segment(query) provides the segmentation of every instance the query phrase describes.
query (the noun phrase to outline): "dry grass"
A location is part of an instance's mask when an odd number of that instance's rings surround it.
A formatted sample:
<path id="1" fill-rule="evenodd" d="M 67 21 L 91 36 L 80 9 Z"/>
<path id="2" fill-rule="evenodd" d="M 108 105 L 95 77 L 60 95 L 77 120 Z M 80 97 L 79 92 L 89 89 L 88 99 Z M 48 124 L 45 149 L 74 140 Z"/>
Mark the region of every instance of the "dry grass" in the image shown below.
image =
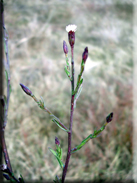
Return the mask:
<path id="1" fill-rule="evenodd" d="M 64 71 L 65 61 L 65 57 L 62 50 L 62 44 L 63 40 L 67 40 L 67 34 L 65 30 L 66 25 L 73 23 L 77 25 L 75 52 L 75 63 L 76 77 L 79 71 L 81 59 L 81 54 L 87 45 L 89 49 L 89 56 L 84 75 L 84 84 L 82 93 L 77 103 L 77 107 L 74 114 L 73 137 L 73 146 L 77 145 L 95 129 L 101 127 L 106 116 L 112 111 L 114 112 L 114 120 L 107 128 L 100 137 L 91 141 L 82 149 L 71 157 L 67 178 L 72 180 L 81 179 L 102 179 L 106 180 L 119 179 L 131 179 L 132 145 L 132 70 L 133 66 L 132 61 L 132 45 L 131 41 L 132 35 L 132 4 L 119 4 L 118 1 L 109 1 L 110 3 L 105 2 L 85 0 L 83 4 L 82 0 L 69 1 L 53 0 L 44 2 L 43 0 L 27 1 L 10 0 L 5 2 L 5 21 L 9 36 L 9 43 L 11 75 L 12 90 L 6 135 L 6 139 L 13 169 L 16 175 L 22 174 L 25 180 L 54 179 L 55 174 L 62 175 L 56 160 L 49 151 L 47 147 L 55 148 L 54 141 L 55 135 L 60 139 L 63 150 L 63 161 L 65 161 L 67 145 L 67 134 L 54 125 L 49 116 L 37 107 L 33 100 L 23 93 L 19 85 L 20 82 L 29 87 L 34 94 L 38 97 L 42 96 L 48 108 L 68 127 L 70 108 L 70 83 Z"/>

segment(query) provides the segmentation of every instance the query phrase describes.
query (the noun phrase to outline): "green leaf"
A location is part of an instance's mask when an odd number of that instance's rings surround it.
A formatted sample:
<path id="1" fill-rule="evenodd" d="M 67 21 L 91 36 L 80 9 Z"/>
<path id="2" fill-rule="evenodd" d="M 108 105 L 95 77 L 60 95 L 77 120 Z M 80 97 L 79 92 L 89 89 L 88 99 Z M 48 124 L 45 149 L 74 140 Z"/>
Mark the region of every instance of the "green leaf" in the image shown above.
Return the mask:
<path id="1" fill-rule="evenodd" d="M 80 86 L 83 82 L 83 78 L 81 78 L 80 82 Z"/>
<path id="2" fill-rule="evenodd" d="M 56 145 L 57 148 L 56 151 L 58 155 L 58 156 L 60 159 L 61 161 L 62 155 L 62 150 L 60 146 L 61 145 Z"/>
<path id="3" fill-rule="evenodd" d="M 52 119 L 52 121 L 56 124 L 63 130 L 67 132 L 69 132 L 69 130 L 64 128 L 56 119 Z"/>
<path id="4" fill-rule="evenodd" d="M 42 109 L 46 108 L 45 107 L 45 104 L 43 98 L 41 96 L 41 100 L 38 101 L 38 106 Z"/>
<path id="5" fill-rule="evenodd" d="M 81 144 L 80 144 L 71 150 L 71 153 L 73 153 L 77 151 L 83 147 L 92 137 L 92 134 L 90 135 L 81 142 Z"/>
<path id="6" fill-rule="evenodd" d="M 62 170 L 64 166 L 64 165 L 62 161 L 60 159 L 57 153 L 57 152 L 50 148 L 49 149 L 56 158 Z"/>
<path id="7" fill-rule="evenodd" d="M 52 155 L 57 156 L 57 152 L 50 148 L 48 149 L 54 154 Z"/>
<path id="8" fill-rule="evenodd" d="M 76 103 L 81 93 L 82 89 L 82 83 L 80 87 L 79 87 L 78 91 L 75 95 L 74 100 L 74 110 L 76 107 Z"/>
<path id="9" fill-rule="evenodd" d="M 83 147 L 89 140 L 95 138 L 99 136 L 100 133 L 101 135 L 101 132 L 105 129 L 106 125 L 105 123 L 99 130 L 94 130 L 94 133 L 89 135 L 89 136 L 82 141 L 81 144 L 80 144 L 71 150 L 71 153 L 73 153 L 77 151 Z"/>
<path id="10" fill-rule="evenodd" d="M 68 69 L 66 65 L 64 69 L 65 71 L 65 72 L 67 75 L 69 79 L 71 79 L 69 70 Z"/>
<path id="11" fill-rule="evenodd" d="M 74 94 L 77 94 L 79 92 L 79 88 L 81 88 L 82 87 L 83 79 L 82 77 L 79 82 L 79 79 L 77 82 L 76 90 L 75 88 Z"/>

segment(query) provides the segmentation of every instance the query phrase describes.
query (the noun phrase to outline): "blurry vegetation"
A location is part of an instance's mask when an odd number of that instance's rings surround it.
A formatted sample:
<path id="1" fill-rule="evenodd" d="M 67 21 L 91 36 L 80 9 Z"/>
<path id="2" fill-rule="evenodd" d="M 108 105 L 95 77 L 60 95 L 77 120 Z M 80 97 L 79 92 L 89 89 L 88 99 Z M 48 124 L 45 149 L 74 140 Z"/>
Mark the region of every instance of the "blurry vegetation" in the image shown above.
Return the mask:
<path id="1" fill-rule="evenodd" d="M 70 107 L 70 83 L 64 72 L 65 60 L 62 47 L 63 40 L 68 40 L 65 26 L 71 23 L 77 25 L 76 38 L 76 43 L 74 51 L 76 78 L 80 67 L 82 52 L 87 45 L 89 49 L 89 57 L 87 61 L 84 76 L 84 83 L 83 90 L 79 99 L 74 113 L 73 134 L 73 146 L 77 145 L 88 135 L 93 132 L 95 128 L 99 129 L 102 125 L 105 118 L 110 112 L 114 111 L 114 119 L 101 136 L 91 141 L 87 144 L 78 152 L 72 155 L 68 172 L 67 179 L 75 180 L 80 179 L 87 180 L 91 179 L 112 180 L 131 179 L 132 147 L 132 71 L 133 67 L 132 54 L 132 20 L 133 8 L 131 3 L 112 0 L 107 1 L 81 0 L 70 1 L 54 0 L 47 1 L 37 0 L 33 1 L 31 0 L 25 1 L 11 0 L 5 2 L 5 22 L 9 35 L 9 43 L 12 91 L 6 133 L 6 140 L 14 172 L 18 175 L 21 173 L 25 180 L 53 179 L 57 172 L 61 174 L 59 166 L 57 162 L 48 150 L 48 146 L 54 148 L 54 137 L 58 137 L 63 148 L 63 158 L 66 158 L 67 139 L 67 135 L 53 124 L 48 114 L 39 109 L 34 101 L 23 93 L 19 85 L 20 82 L 29 87 L 34 94 L 38 97 L 42 96 L 48 108 L 68 127 Z"/>

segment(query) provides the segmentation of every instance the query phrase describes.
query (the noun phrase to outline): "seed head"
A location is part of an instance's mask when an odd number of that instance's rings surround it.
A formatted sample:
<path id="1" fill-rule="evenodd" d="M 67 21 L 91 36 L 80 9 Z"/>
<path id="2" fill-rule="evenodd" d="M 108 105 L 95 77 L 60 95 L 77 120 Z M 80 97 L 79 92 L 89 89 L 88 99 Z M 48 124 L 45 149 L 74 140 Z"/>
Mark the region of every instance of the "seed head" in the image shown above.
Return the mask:
<path id="1" fill-rule="evenodd" d="M 73 31 L 71 32 L 76 32 L 77 28 L 77 26 L 75 25 L 70 25 L 66 26 L 66 31 L 68 32 Z"/>

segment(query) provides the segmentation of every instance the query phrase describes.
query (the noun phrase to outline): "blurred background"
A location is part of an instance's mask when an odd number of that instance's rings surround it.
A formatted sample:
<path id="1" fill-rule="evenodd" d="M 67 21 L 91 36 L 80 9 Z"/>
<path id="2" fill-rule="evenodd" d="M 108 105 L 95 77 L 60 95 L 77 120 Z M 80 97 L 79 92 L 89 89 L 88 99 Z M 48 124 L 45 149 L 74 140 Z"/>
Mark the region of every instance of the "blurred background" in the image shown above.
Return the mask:
<path id="1" fill-rule="evenodd" d="M 85 47 L 87 46 L 89 51 L 88 59 L 85 66 L 83 90 L 77 102 L 77 106 L 74 112 L 73 134 L 72 147 L 74 147 L 95 130 L 100 128 L 104 123 L 106 117 L 110 112 L 114 111 L 114 119 L 103 132 L 101 136 L 90 141 L 80 150 L 71 156 L 69 167 L 66 180 L 103 180 L 107 181 L 112 180 L 130 180 L 132 176 L 132 77 L 133 62 L 132 57 L 132 27 L 133 7 L 131 1 L 109 0 L 71 0 L 67 1 L 59 0 L 44 0 L 26 1 L 10 0 L 5 2 L 5 23 L 9 36 L 9 49 L 12 91 L 10 101 L 8 120 L 8 124 L 6 130 L 6 141 L 14 173 L 18 176 L 22 174 L 25 180 L 53 180 L 56 174 L 61 177 L 60 168 L 57 161 L 48 149 L 50 147 L 55 150 L 55 136 L 59 137 L 63 151 L 63 162 L 65 162 L 67 149 L 67 134 L 56 126 L 52 121 L 48 114 L 41 110 L 34 101 L 21 90 L 19 83 L 22 83 L 30 88 L 37 98 L 42 96 L 48 109 L 61 120 L 63 124 L 68 127 L 69 123 L 70 107 L 70 97 L 71 85 L 64 71 L 64 67 L 66 63 L 63 51 L 63 39 L 68 43 L 68 36 L 65 29 L 67 24 L 76 24 L 77 26 L 75 46 L 74 50 L 75 72 L 75 81 L 79 73 L 82 55 Z M 69 48 L 69 59 L 70 57 L 70 46 Z"/>

